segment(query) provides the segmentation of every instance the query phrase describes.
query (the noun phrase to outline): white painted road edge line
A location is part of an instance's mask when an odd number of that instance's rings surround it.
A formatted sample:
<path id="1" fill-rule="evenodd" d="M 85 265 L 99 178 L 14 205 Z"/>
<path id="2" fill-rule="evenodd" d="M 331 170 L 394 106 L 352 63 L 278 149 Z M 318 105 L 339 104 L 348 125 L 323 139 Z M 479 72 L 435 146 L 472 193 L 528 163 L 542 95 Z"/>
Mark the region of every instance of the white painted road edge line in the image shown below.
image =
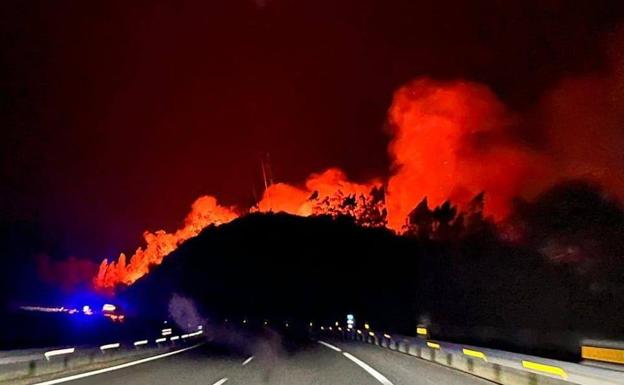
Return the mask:
<path id="1" fill-rule="evenodd" d="M 229 378 L 222 378 L 222 379 L 213 384 L 214 385 L 221 385 L 225 383 L 228 379 Z"/>
<path id="2" fill-rule="evenodd" d="M 49 351 L 45 352 L 44 355 L 48 361 L 50 358 L 50 357 L 59 355 L 70 354 L 75 352 L 75 348 L 72 347 L 72 348 L 61 349 Z"/>
<path id="3" fill-rule="evenodd" d="M 253 360 L 254 356 L 251 356 L 245 360 L 242 364 L 244 366 L 246 365 Z"/>
<path id="4" fill-rule="evenodd" d="M 186 348 L 162 354 L 118 365 L 110 367 L 79 374 L 57 379 L 41 382 L 32 385 L 52 385 L 71 381 L 88 377 L 129 367 L 166 357 L 181 353 L 188 350 L 193 349 L 204 344 L 200 343 Z"/>
<path id="5" fill-rule="evenodd" d="M 343 351 L 339 348 L 335 346 L 320 340 L 318 341 L 316 341 L 320 344 L 338 352 L 342 352 Z"/>
<path id="6" fill-rule="evenodd" d="M 384 385 L 393 385 L 393 383 L 389 381 L 386 377 L 364 362 L 355 357 L 347 352 L 343 352 L 343 355 L 358 365 L 362 368 L 381 383 Z"/>

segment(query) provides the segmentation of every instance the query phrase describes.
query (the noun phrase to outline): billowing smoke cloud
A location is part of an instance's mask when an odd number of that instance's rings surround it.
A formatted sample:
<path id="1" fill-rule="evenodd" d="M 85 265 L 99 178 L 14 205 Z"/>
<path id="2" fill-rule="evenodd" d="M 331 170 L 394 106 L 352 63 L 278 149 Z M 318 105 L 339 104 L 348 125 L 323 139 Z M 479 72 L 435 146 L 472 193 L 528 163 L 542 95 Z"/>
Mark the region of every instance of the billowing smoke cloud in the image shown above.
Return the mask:
<path id="1" fill-rule="evenodd" d="M 393 137 L 389 149 L 395 171 L 389 180 L 387 199 L 389 226 L 396 230 L 401 230 L 407 214 L 426 196 L 430 204 L 436 206 L 449 199 L 461 207 L 477 194 L 483 191 L 487 192 L 486 212 L 499 219 L 508 214 L 511 201 L 533 170 L 539 156 L 511 140 L 509 127 L 514 122 L 505 107 L 487 87 L 474 83 L 461 81 L 444 83 L 424 78 L 413 81 L 397 90 L 389 113 L 389 119 Z"/>
<path id="2" fill-rule="evenodd" d="M 400 230 L 408 213 L 425 195 L 431 205 L 438 205 L 448 199 L 462 207 L 471 197 L 483 190 L 486 194 L 485 211 L 499 221 L 509 214 L 512 200 L 517 197 L 531 199 L 541 192 L 562 181 L 574 179 L 586 179 L 605 187 L 607 192 L 624 199 L 624 108 L 624 28 L 620 28 L 612 37 L 609 46 L 607 67 L 600 72 L 563 79 L 545 95 L 525 117 L 509 111 L 486 86 L 465 81 L 439 82 L 425 78 L 412 81 L 396 92 L 388 115 L 393 138 L 388 149 L 395 169 L 388 182 L 387 198 L 389 227 Z M 539 133 L 537 143 L 528 132 Z"/>
<path id="3" fill-rule="evenodd" d="M 507 222 L 517 231 L 523 244 L 528 245 L 553 261 L 573 263 L 581 270 L 613 274 L 613 267 L 624 265 L 624 212 L 621 203 L 604 194 L 600 187 L 590 182 L 577 180 L 558 184 L 540 194 L 531 202 L 517 202 L 521 206 Z"/>
<path id="4" fill-rule="evenodd" d="M 168 304 L 168 315 L 174 321 L 178 328 L 186 332 L 197 332 L 199 324 L 203 326 L 203 336 L 217 345 L 225 346 L 232 351 L 244 354 L 251 354 L 259 361 L 263 362 L 265 376 L 270 375 L 272 369 L 281 360 L 284 355 L 281 336 L 270 328 L 263 328 L 261 336 L 244 328 L 230 327 L 219 322 L 213 322 L 208 318 L 203 317 L 200 313 L 195 301 L 188 297 L 175 293 L 171 297 Z"/>
<path id="5" fill-rule="evenodd" d="M 198 325 L 203 325 L 205 322 L 199 313 L 193 301 L 186 297 L 177 294 L 173 294 L 168 305 L 168 311 L 169 315 L 179 328 L 187 332 L 196 331 Z"/>
<path id="6" fill-rule="evenodd" d="M 613 36 L 609 46 L 607 67 L 604 71 L 583 76 L 565 78 L 552 90 L 544 95 L 539 106 L 536 124 L 544 134 L 547 154 L 551 161 L 551 177 L 543 181 L 542 185 L 550 185 L 556 177 L 589 179 L 607 188 L 610 193 L 618 195 L 620 199 L 624 198 L 624 153 L 622 149 L 624 142 L 624 65 L 624 28 L 620 28 Z"/>
<path id="7" fill-rule="evenodd" d="M 427 78 L 415 79 L 397 90 L 388 112 L 388 120 L 392 138 L 388 148 L 393 166 L 386 183 L 387 226 L 400 233 L 410 211 L 426 196 L 430 206 L 437 206 L 449 199 L 461 209 L 477 194 L 485 192 L 485 213 L 500 221 L 509 215 L 515 197 L 531 198 L 555 184 L 567 179 L 584 178 L 604 186 L 607 190 L 624 198 L 624 111 L 624 29 L 615 34 L 610 47 L 610 66 L 603 72 L 563 80 L 541 98 L 525 117 L 510 111 L 487 86 L 467 81 L 438 81 Z M 206 196 L 196 201 L 182 228 L 172 234 L 162 231 L 144 233 L 146 247 L 137 250 L 128 263 L 123 253 L 116 262 L 103 261 L 94 282 L 97 288 L 112 288 L 120 284 L 129 285 L 148 272 L 150 267 L 158 264 L 183 241 L 198 234 L 205 226 L 226 223 L 237 217 L 236 209 L 219 206 L 215 198 Z M 331 168 L 323 172 L 310 175 L 302 187 L 279 182 L 268 187 L 254 209 L 263 212 L 284 212 L 305 216 L 342 210 L 346 197 L 369 194 L 383 185 L 383 178 L 361 183 L 350 181 L 341 169 Z M 539 132 L 541 136 L 538 141 L 528 139 L 527 131 Z"/>

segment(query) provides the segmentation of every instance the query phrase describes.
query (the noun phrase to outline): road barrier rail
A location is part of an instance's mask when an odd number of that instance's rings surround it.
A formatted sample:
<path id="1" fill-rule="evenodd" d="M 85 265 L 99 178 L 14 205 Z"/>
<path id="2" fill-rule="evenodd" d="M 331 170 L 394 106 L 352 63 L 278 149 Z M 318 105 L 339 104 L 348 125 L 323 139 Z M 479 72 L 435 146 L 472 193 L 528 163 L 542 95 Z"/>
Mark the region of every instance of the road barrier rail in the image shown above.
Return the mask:
<path id="1" fill-rule="evenodd" d="M 203 330 L 187 334 L 181 340 L 179 335 L 166 338 L 139 339 L 123 343 L 115 341 L 97 346 L 56 347 L 52 348 L 5 351 L 0 352 L 0 384 L 32 383 L 44 378 L 52 378 L 57 375 L 84 371 L 142 358 L 182 347 L 188 344 L 195 344 L 199 338 L 203 337 Z"/>
<path id="2" fill-rule="evenodd" d="M 597 367 L 486 348 L 428 339 L 422 331 L 419 337 L 411 337 L 368 330 L 337 328 L 324 328 L 317 332 L 323 336 L 368 343 L 410 355 L 505 385 L 554 385 L 569 384 L 592 385 L 617 385 L 624 384 L 624 371 L 617 367 Z M 617 349 L 603 350 L 604 348 L 586 350 L 584 358 L 591 357 L 597 358 L 606 357 L 618 363 L 622 353 Z"/>

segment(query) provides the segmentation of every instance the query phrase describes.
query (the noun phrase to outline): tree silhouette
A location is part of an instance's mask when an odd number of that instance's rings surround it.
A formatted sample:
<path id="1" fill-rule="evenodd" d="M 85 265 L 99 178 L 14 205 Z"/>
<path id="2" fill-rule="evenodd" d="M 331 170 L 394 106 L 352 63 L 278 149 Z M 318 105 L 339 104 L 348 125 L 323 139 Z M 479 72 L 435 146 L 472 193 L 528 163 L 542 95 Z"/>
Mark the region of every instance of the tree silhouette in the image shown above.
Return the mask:
<path id="1" fill-rule="evenodd" d="M 455 218 L 457 211 L 456 207 L 452 206 L 451 202 L 448 200 L 441 205 L 435 208 L 432 213 L 433 223 L 433 236 L 437 239 L 448 239 L 452 236 L 451 231 L 451 223 Z"/>
<path id="2" fill-rule="evenodd" d="M 426 196 L 408 215 L 405 231 L 406 235 L 415 236 L 421 238 L 430 238 L 432 233 L 433 225 L 433 213 L 429 208 L 427 198 Z"/>
<path id="3" fill-rule="evenodd" d="M 353 218 L 356 223 L 365 227 L 385 227 L 387 223 L 387 212 L 385 206 L 385 195 L 383 187 L 374 187 L 369 194 L 353 194 L 345 195 L 339 190 L 333 194 L 318 200 L 318 194 L 312 196 L 316 202 L 313 208 L 314 215 L 328 215 L 334 218 L 341 216 Z"/>
<path id="4" fill-rule="evenodd" d="M 387 211 L 385 205 L 385 192 L 383 187 L 373 187 L 368 195 L 369 196 L 360 195 L 357 210 L 356 220 L 358 224 L 368 227 L 385 227 L 387 224 Z"/>

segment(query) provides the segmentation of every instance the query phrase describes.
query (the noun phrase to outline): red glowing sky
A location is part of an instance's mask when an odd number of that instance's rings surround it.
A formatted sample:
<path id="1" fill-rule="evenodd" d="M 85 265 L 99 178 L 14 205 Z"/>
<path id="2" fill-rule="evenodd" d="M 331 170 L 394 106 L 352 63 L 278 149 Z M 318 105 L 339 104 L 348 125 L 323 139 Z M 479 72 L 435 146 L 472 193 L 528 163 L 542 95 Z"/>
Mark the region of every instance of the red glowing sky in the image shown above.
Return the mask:
<path id="1" fill-rule="evenodd" d="M 599 156 L 558 139 L 586 131 L 565 105 L 585 105 L 582 95 L 590 94 L 593 101 L 608 93 L 620 101 L 611 79 L 619 79 L 619 56 L 613 57 L 614 38 L 623 11 L 621 1 L 597 5 L 555 1 L 483 2 L 353 1 L 266 1 L 262 7 L 252 0 L 239 0 L 216 5 L 156 1 L 129 5 L 125 2 L 82 3 L 2 4 L 1 18 L 3 104 L 1 116 L 7 138 L 0 143 L 2 191 L 0 205 L 3 219 L 32 221 L 40 224 L 59 256 L 99 258 L 135 250 L 145 229 L 177 229 L 192 202 L 200 195 L 211 194 L 226 204 L 250 205 L 261 192 L 259 153 L 270 152 L 275 180 L 302 184 L 309 174 L 333 167 L 342 168 L 352 180 L 362 182 L 391 176 L 393 158 L 387 154 L 392 132 L 388 124 L 388 112 L 397 89 L 422 76 L 444 80 L 461 79 L 485 86 L 510 123 L 493 131 L 495 145 L 515 160 L 534 152 L 549 157 L 549 173 L 568 175 L 578 171 L 569 160 L 593 156 L 605 171 L 620 163 L 606 150 Z M 616 126 L 620 116 L 597 101 L 583 112 L 587 124 L 604 133 L 606 148 L 622 138 Z M 621 189 L 620 175 L 602 175 L 603 180 Z M 535 188 L 553 178 L 535 177 Z M 605 116 L 599 123 L 590 117 Z"/>

